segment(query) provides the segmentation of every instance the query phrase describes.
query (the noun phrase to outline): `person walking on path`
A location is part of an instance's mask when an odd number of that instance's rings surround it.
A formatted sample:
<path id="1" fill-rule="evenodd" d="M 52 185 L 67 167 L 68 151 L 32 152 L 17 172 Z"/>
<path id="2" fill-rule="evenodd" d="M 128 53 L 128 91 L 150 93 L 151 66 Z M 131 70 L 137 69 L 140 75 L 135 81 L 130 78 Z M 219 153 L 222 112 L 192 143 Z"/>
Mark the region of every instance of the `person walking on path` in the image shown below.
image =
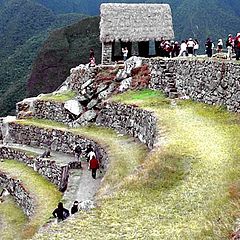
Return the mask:
<path id="1" fill-rule="evenodd" d="M 52 213 L 55 218 L 57 218 L 58 222 L 60 222 L 64 220 L 69 217 L 69 211 L 63 207 L 63 203 L 61 202 L 60 202 L 59 201 L 58 206 L 53 212 L 54 213 Z"/>
<path id="2" fill-rule="evenodd" d="M 95 179 L 96 179 L 96 173 L 98 168 L 99 170 L 99 161 L 94 157 L 90 160 L 89 165 L 89 169 L 92 170 L 92 178 Z"/>
<path id="3" fill-rule="evenodd" d="M 78 213 L 78 201 L 74 201 L 73 205 L 71 209 L 71 213 L 72 215 L 76 213 L 77 211 Z"/>
<path id="4" fill-rule="evenodd" d="M 80 168 L 82 168 L 81 161 L 81 157 L 82 151 L 80 145 L 76 144 L 75 149 L 74 147 L 75 156 L 77 160 L 80 164 Z"/>
<path id="5" fill-rule="evenodd" d="M 96 158 L 96 155 L 93 148 L 90 146 L 88 146 L 87 151 L 87 162 L 89 162 L 93 157 Z"/>

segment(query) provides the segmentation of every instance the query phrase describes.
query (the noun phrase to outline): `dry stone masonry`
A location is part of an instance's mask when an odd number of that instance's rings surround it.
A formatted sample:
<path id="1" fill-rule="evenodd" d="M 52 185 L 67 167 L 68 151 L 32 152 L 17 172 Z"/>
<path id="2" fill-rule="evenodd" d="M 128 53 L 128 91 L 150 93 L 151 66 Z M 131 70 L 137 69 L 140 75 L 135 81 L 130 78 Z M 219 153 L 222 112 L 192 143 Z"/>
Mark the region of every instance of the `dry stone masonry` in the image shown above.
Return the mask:
<path id="1" fill-rule="evenodd" d="M 152 149 L 154 145 L 154 141 L 157 133 L 157 129 L 156 125 L 157 121 L 156 117 L 151 112 L 137 108 L 136 106 L 127 105 L 115 103 L 106 103 L 104 107 L 100 112 L 96 120 L 96 124 L 107 127 L 111 127 L 121 133 L 130 135 L 139 139 L 142 143 L 146 144 L 149 149 Z"/>
<path id="2" fill-rule="evenodd" d="M 84 156 L 86 156 L 86 148 L 90 145 L 94 148 L 98 158 L 101 162 L 104 169 L 107 169 L 108 161 L 108 157 L 106 151 L 96 142 L 79 135 L 69 132 L 61 130 L 46 128 L 41 128 L 36 126 L 30 125 L 24 125 L 13 122 L 9 124 L 9 133 L 11 137 L 12 142 L 23 145 L 29 145 L 29 146 L 46 148 L 50 147 L 52 151 L 57 151 L 62 152 L 73 155 L 73 150 L 76 143 L 80 146 Z M 75 163 L 69 162 L 70 166 L 74 167 Z"/>
<path id="3" fill-rule="evenodd" d="M 0 185 L 2 188 L 6 188 L 8 191 L 14 198 L 17 203 L 23 210 L 25 214 L 29 217 L 31 217 L 34 213 L 35 208 L 34 204 L 34 200 L 33 198 L 20 181 L 9 176 L 2 172 L 0 172 Z"/>
<path id="4" fill-rule="evenodd" d="M 0 158 L 3 159 L 12 159 L 24 163 L 28 166 L 32 168 L 47 179 L 58 187 L 60 191 L 64 191 L 66 188 L 68 183 L 69 171 L 69 165 L 61 166 L 54 161 L 49 160 L 45 160 L 36 156 L 32 155 L 29 153 L 12 148 L 3 146 L 4 147 L 0 147 Z"/>
<path id="5" fill-rule="evenodd" d="M 176 59 L 162 60 L 157 58 L 155 59 L 145 59 L 143 62 L 149 65 L 151 72 L 151 77 L 150 88 L 155 89 L 160 89 L 162 90 L 171 96 L 171 94 L 185 97 L 186 96 L 193 100 L 215 105 L 221 105 L 226 106 L 229 111 L 240 112 L 240 65 L 235 62 L 231 62 L 224 60 L 198 60 Z"/>

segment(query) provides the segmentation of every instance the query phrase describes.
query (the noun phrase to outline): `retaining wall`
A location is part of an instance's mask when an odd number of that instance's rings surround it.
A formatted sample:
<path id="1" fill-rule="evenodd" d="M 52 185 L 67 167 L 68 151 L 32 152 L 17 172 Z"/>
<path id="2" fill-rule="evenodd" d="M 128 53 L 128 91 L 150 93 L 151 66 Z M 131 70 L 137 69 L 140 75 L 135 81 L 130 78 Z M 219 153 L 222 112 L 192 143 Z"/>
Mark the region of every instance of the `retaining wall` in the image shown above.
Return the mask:
<path id="1" fill-rule="evenodd" d="M 215 105 L 221 105 L 226 106 L 228 110 L 238 112 L 240 112 L 240 65 L 236 62 L 231 62 L 224 60 L 201 60 L 175 59 L 163 60 L 156 58 L 144 59 L 144 63 L 148 64 L 151 72 L 151 79 L 149 87 L 153 89 L 161 89 L 169 95 L 175 91 L 181 96 L 188 96 L 193 100 Z"/>
<path id="2" fill-rule="evenodd" d="M 70 132 L 55 129 L 45 128 L 41 128 L 36 126 L 30 125 L 24 125 L 13 122 L 9 124 L 9 132 L 11 139 L 14 143 L 29 145 L 34 147 L 35 146 L 45 148 L 50 147 L 52 151 L 57 151 L 62 152 L 73 155 L 73 151 L 76 143 L 80 146 L 83 153 L 86 157 L 86 151 L 88 146 L 91 145 L 94 149 L 97 155 L 97 157 L 102 163 L 104 169 L 106 169 L 108 164 L 108 157 L 106 152 L 98 143 L 94 141 Z"/>
<path id="3" fill-rule="evenodd" d="M 66 189 L 68 182 L 69 173 L 69 169 L 68 165 L 64 166 L 60 166 L 54 161 L 41 159 L 26 153 L 23 151 L 8 147 L 1 147 L 0 150 L 0 158 L 5 159 L 13 159 L 24 163 L 35 170 L 36 171 L 58 187 L 60 191 L 64 191 Z"/>
<path id="4" fill-rule="evenodd" d="M 32 198 L 29 192 L 28 192 L 20 181 L 10 177 L 5 174 L 6 173 L 0 172 L 0 186 L 7 189 L 9 192 L 14 198 L 17 203 L 23 210 L 25 214 L 29 217 L 33 215 L 34 213 L 35 208 L 34 205 L 34 201 L 33 196 Z"/>
<path id="5" fill-rule="evenodd" d="M 154 145 L 155 138 L 157 133 L 157 128 L 156 126 L 157 120 L 153 113 L 153 112 L 148 111 L 140 109 L 135 106 L 115 103 L 106 103 L 102 110 L 100 111 L 96 120 L 96 124 L 106 127 L 110 127 L 120 132 L 120 133 L 127 134 L 134 137 L 138 138 L 142 143 L 146 144 L 148 148 L 152 149 Z"/>

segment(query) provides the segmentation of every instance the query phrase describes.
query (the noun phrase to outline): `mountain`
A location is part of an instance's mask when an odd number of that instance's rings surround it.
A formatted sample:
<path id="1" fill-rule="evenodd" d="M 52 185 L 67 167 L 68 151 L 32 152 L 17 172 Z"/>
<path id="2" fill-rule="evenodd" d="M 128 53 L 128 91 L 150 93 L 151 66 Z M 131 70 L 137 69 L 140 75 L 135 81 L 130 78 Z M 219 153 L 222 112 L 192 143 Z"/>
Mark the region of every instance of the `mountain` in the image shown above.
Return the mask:
<path id="1" fill-rule="evenodd" d="M 78 13 L 64 14 L 56 14 L 51 10 L 40 4 L 30 0 L 0 0 L 0 37 L 1 41 L 0 56 L 0 86 L 1 84 L 0 93 L 0 115 L 3 116 L 7 114 L 14 113 L 10 111 L 15 108 L 15 103 L 25 97 L 26 97 L 26 83 L 31 71 L 31 66 L 33 61 L 37 55 L 37 53 L 43 43 L 51 30 L 57 28 L 71 24 L 87 16 Z"/>
<path id="2" fill-rule="evenodd" d="M 66 30 L 62 30 L 54 37 L 56 33 L 50 34 L 50 38 L 46 40 L 51 30 L 73 23 L 85 17 L 78 13 L 83 13 L 87 15 L 99 15 L 99 7 L 102 2 L 149 3 L 169 3 L 172 9 L 175 39 L 179 41 L 191 37 L 196 38 L 200 40 L 200 51 L 204 53 L 204 43 L 207 37 L 211 37 L 216 42 L 219 37 L 225 39 L 229 33 L 235 34 L 239 31 L 240 21 L 240 0 L 164 0 L 148 0 L 144 1 L 138 0 L 32 0 L 0 0 L 0 35 L 1 39 L 0 58 L 0 82 L 1 86 L 0 93 L 0 115 L 5 115 L 14 109 L 16 101 L 20 100 L 26 96 L 26 82 L 30 75 L 28 86 L 28 93 L 32 95 L 55 88 L 55 84 L 49 83 L 51 87 L 45 89 L 43 81 L 52 82 L 51 78 L 58 83 L 63 81 L 69 69 L 74 65 L 86 60 L 90 46 L 96 49 L 96 53 L 100 43 L 97 37 L 99 33 L 98 27 L 94 25 L 92 35 L 85 38 L 81 34 L 77 34 L 80 40 L 74 39 L 74 43 L 78 41 L 82 54 L 69 54 L 67 60 L 64 55 L 68 50 L 71 52 L 72 47 L 78 50 L 76 46 L 72 45 L 67 46 L 66 40 L 71 39 Z M 55 71 L 50 75 L 51 66 L 56 66 L 59 72 L 56 79 Z M 52 60 L 50 68 L 47 65 L 47 60 L 50 56 Z M 34 66 L 32 73 L 31 71 L 32 63 L 37 56 Z M 87 19 L 83 27 L 88 28 Z M 42 44 L 44 44 L 38 56 L 37 54 Z M 55 41 L 61 42 L 62 46 L 58 45 Z M 89 45 L 87 41 L 92 41 Z M 70 27 L 72 32 L 75 30 Z M 80 29 L 81 25 L 76 27 Z M 50 44 L 53 49 L 49 48 Z"/>
<path id="3" fill-rule="evenodd" d="M 90 48 L 94 48 L 96 58 L 96 62 L 100 63 L 101 47 L 99 39 L 99 17 L 93 17 L 84 19 L 79 22 L 67 27 L 52 32 L 47 40 L 42 47 L 35 62 L 34 63 L 31 75 L 27 87 L 29 96 L 35 96 L 41 93 L 53 92 L 66 78 L 69 74 L 70 69 L 82 63 L 87 63 L 89 60 L 89 52 Z"/>

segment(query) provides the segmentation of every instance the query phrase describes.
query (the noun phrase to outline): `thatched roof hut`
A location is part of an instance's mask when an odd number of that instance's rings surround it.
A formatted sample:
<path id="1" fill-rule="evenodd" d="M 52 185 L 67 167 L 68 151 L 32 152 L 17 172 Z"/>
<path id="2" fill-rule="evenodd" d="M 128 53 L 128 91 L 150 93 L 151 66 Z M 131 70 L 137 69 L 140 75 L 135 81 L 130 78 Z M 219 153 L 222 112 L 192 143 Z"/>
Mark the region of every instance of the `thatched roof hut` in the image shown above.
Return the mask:
<path id="1" fill-rule="evenodd" d="M 136 42 L 147 42 L 151 40 L 160 41 L 162 37 L 166 39 L 170 39 L 174 38 L 174 33 L 173 29 L 171 9 L 168 4 L 132 4 L 110 3 L 101 4 L 100 10 L 101 14 L 100 29 L 100 39 L 103 44 L 103 53 L 102 62 L 109 62 L 110 56 L 108 55 L 112 55 L 112 52 L 110 44 L 117 42 L 125 43 Z M 107 57 L 106 61 L 104 59 Z"/>
<path id="2" fill-rule="evenodd" d="M 155 40 L 159 41 L 163 36 L 166 39 L 172 39 L 174 36 L 172 21 L 172 16 L 170 6 L 167 4 L 117 4 L 102 4 L 100 9 L 101 13 L 100 30 L 100 41 L 105 42 L 121 41 L 128 42 L 128 41 L 135 42 L 144 41 Z"/>

